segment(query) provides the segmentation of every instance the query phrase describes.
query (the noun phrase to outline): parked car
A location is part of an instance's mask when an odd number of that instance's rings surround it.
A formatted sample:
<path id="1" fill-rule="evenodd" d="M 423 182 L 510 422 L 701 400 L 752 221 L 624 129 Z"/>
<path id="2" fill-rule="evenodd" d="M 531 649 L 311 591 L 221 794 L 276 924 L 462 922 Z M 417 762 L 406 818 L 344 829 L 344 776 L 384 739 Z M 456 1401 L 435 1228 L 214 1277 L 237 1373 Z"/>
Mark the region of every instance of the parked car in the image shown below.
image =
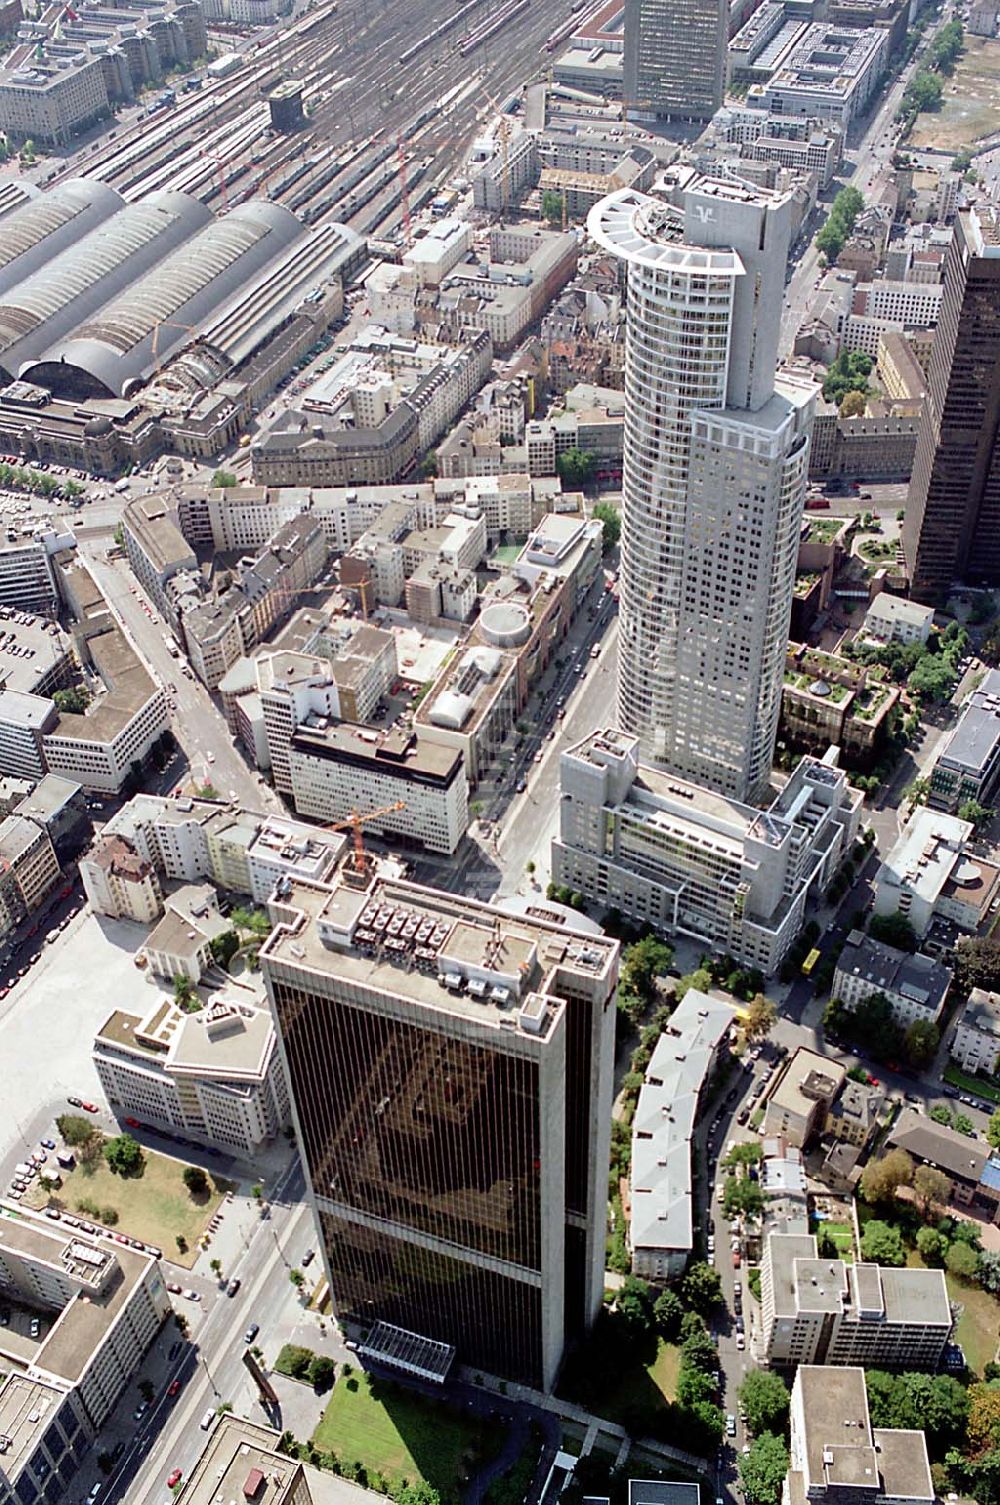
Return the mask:
<path id="1" fill-rule="evenodd" d="M 228 1283 L 226 1287 L 226 1295 L 231 1298 L 237 1294 L 241 1286 L 241 1280 L 237 1277 L 233 1277 Z"/>

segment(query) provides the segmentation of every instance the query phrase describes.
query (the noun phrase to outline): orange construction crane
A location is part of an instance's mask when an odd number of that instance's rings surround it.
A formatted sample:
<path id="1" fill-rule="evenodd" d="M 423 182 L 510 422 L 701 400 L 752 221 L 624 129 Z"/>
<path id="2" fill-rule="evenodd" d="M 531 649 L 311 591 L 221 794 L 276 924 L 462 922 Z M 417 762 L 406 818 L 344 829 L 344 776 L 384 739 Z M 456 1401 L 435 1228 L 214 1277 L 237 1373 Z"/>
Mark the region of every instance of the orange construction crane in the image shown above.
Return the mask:
<path id="1" fill-rule="evenodd" d="M 386 806 L 360 814 L 356 809 L 352 811 L 350 816 L 341 821 L 324 825 L 323 829 L 337 831 L 350 827 L 352 831 L 354 852 L 354 871 L 360 875 L 365 875 L 367 859 L 364 847 L 363 828 L 366 823 L 385 815 L 398 812 L 406 808 L 405 802 L 397 801 Z"/>

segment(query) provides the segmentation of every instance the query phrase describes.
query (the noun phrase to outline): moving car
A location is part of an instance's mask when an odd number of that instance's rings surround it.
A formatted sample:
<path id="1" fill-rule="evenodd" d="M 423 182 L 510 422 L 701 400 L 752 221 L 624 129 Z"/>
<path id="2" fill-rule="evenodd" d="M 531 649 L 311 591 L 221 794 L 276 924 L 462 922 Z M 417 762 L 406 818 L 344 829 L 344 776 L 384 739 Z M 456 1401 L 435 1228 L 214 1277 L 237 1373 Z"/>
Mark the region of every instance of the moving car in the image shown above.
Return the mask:
<path id="1" fill-rule="evenodd" d="M 182 1470 L 178 1468 L 174 1468 L 168 1476 L 166 1482 L 168 1488 L 172 1489 L 178 1485 L 182 1477 Z"/>

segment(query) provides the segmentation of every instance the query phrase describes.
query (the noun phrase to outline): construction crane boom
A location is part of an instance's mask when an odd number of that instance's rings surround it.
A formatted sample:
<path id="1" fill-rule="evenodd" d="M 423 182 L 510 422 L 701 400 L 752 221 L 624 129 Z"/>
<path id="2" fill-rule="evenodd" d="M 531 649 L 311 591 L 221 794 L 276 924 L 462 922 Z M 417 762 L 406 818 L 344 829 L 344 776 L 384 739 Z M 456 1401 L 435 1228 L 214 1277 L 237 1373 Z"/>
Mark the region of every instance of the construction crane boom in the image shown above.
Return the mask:
<path id="1" fill-rule="evenodd" d="M 343 830 L 350 827 L 352 832 L 354 855 L 354 871 L 360 875 L 365 875 L 367 858 L 364 847 L 363 828 L 366 823 L 386 815 L 399 812 L 406 808 L 405 802 L 400 800 L 385 806 L 363 813 L 353 810 L 348 817 L 337 822 L 326 824 L 323 829 L 333 831 Z"/>

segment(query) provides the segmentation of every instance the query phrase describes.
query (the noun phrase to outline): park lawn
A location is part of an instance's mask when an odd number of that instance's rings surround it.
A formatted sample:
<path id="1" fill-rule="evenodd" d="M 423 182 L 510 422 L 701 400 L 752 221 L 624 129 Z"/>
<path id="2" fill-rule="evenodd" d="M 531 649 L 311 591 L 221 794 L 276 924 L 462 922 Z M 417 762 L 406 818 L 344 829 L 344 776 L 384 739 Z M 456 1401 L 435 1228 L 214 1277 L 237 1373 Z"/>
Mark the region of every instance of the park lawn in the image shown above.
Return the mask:
<path id="1" fill-rule="evenodd" d="M 954 1339 L 962 1346 L 969 1369 L 981 1377 L 986 1364 L 996 1357 L 1000 1324 L 1000 1301 L 977 1285 L 967 1284 L 946 1272 L 946 1284 L 951 1302 L 964 1308 L 954 1330 Z M 916 1249 L 908 1249 L 907 1267 L 925 1268 L 924 1262 Z"/>
<path id="2" fill-rule="evenodd" d="M 80 1198 L 102 1209 L 112 1208 L 119 1214 L 115 1230 L 160 1248 L 170 1261 L 190 1268 L 198 1254 L 197 1241 L 232 1183 L 207 1171 L 210 1190 L 206 1196 L 195 1199 L 181 1180 L 186 1163 L 144 1148 L 145 1168 L 143 1176 L 125 1179 L 112 1173 L 103 1159 L 91 1170 L 78 1163 L 73 1171 L 63 1173 L 63 1185 L 49 1201 L 75 1214 Z M 189 1245 L 187 1254 L 180 1254 L 175 1243 L 180 1234 Z M 85 1212 L 80 1215 L 99 1223 L 105 1221 L 100 1215 Z"/>
<path id="3" fill-rule="evenodd" d="M 1000 1320 L 1000 1304 L 994 1296 L 975 1285 L 967 1285 L 948 1274 L 946 1278 L 950 1299 L 964 1308 L 955 1328 L 955 1339 L 962 1346 L 969 1368 L 980 1378 L 986 1364 L 995 1358 L 998 1340 L 998 1324 Z"/>
<path id="4" fill-rule="evenodd" d="M 340 1377 L 311 1441 L 318 1450 L 335 1453 L 342 1463 L 362 1463 L 370 1478 L 381 1473 L 391 1487 L 405 1480 L 414 1483 L 422 1479 L 438 1492 L 444 1505 L 459 1501 L 462 1482 L 477 1469 L 482 1459 L 498 1454 L 502 1441 L 495 1422 L 466 1415 L 389 1382 L 355 1371 L 349 1378 Z"/>
<path id="5" fill-rule="evenodd" d="M 848 1262 L 852 1262 L 854 1258 L 854 1248 L 853 1231 L 848 1223 L 826 1221 L 819 1225 L 819 1230 L 827 1233 L 836 1245 L 839 1257 Z"/>
<path id="6" fill-rule="evenodd" d="M 610 1421 L 626 1425 L 642 1412 L 650 1419 L 648 1425 L 675 1400 L 680 1363 L 680 1347 L 662 1340 L 658 1341 L 655 1358 L 647 1364 L 636 1363 L 634 1367 L 606 1375 L 607 1388 L 601 1396 L 594 1398 L 592 1409 L 598 1415 Z"/>

